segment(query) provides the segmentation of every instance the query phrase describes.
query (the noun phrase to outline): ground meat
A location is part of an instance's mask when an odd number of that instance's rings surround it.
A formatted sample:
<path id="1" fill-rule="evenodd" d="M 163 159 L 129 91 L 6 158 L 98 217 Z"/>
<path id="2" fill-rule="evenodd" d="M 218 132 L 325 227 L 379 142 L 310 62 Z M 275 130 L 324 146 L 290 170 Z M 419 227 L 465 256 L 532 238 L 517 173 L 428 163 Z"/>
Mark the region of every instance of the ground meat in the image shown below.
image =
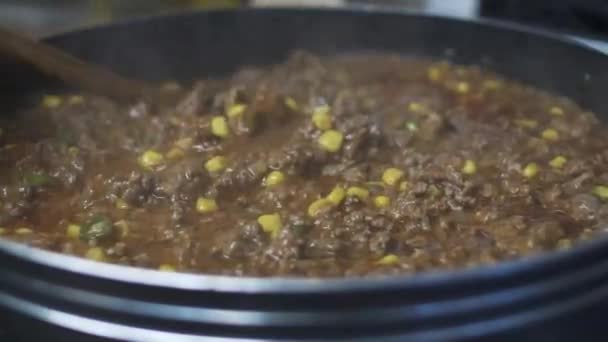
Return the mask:
<path id="1" fill-rule="evenodd" d="M 189 87 L 166 86 L 167 93 L 152 101 L 122 105 L 88 94 L 65 94 L 44 97 L 42 104 L 22 111 L 14 120 L 0 122 L 0 232 L 5 238 L 43 248 L 124 265 L 237 276 L 293 276 L 328 277 L 402 274 L 499 262 L 549 250 L 566 248 L 605 233 L 608 220 L 608 143 L 598 119 L 572 102 L 506 79 L 482 68 L 383 54 L 322 57 L 298 51 L 281 64 L 269 67 L 243 68 L 230 77 L 199 80 Z"/>

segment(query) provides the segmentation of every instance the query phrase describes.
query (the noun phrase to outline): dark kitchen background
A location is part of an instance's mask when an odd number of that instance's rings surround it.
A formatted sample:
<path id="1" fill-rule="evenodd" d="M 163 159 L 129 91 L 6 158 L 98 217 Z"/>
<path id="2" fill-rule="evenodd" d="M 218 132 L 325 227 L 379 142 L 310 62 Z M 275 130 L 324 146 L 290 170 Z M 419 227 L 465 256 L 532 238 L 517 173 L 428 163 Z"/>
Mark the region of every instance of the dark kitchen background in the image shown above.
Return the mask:
<path id="1" fill-rule="evenodd" d="M 86 26 L 96 25 L 104 22 L 137 16 L 166 13 L 173 11 L 225 7 L 252 6 L 331 6 L 336 7 L 353 5 L 392 6 L 462 17 L 475 17 L 480 16 L 493 17 L 562 30 L 574 34 L 583 34 L 600 39 L 608 33 L 608 0 L 543 0 L 539 1 L 517 0 L 373 0 L 366 1 L 358 0 L 128 0 L 0 0 L 0 23 L 14 27 L 38 35 L 46 35 Z"/>
<path id="2" fill-rule="evenodd" d="M 608 35 L 608 0 L 541 0 L 537 1 L 523 0 L 127 0 L 0 0 L 0 24 L 12 27 L 35 36 L 46 36 L 79 28 L 98 25 L 109 21 L 124 20 L 134 17 L 169 13 L 179 11 L 219 8 L 282 6 L 342 7 L 347 6 L 380 6 L 398 9 L 402 8 L 430 13 L 459 17 L 467 19 L 482 17 L 513 21 L 559 31 L 578 38 L 585 37 L 585 42 L 608 52 L 608 45 L 603 41 Z"/>

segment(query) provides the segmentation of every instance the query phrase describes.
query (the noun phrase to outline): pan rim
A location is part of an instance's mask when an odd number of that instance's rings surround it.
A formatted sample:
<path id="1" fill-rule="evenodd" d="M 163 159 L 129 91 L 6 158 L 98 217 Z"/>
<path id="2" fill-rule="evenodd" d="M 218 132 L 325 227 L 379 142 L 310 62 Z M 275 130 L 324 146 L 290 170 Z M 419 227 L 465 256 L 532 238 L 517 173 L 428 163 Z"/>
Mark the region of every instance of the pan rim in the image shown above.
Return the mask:
<path id="1" fill-rule="evenodd" d="M 241 277 L 205 274 L 171 273 L 148 269 L 95 262 L 78 257 L 40 249 L 10 241 L 0 239 L 0 252 L 8 254 L 22 260 L 43 266 L 83 275 L 137 285 L 171 288 L 181 290 L 210 291 L 232 293 L 271 294 L 292 294 L 365 291 L 413 288 L 427 288 L 441 286 L 448 284 L 470 284 L 495 281 L 517 276 L 530 275 L 549 265 L 561 265 L 586 255 L 596 253 L 608 244 L 608 236 L 604 236 L 591 241 L 582 243 L 567 251 L 551 251 L 510 261 L 503 261 L 493 265 L 482 265 L 471 269 L 437 270 L 424 272 L 413 275 L 403 275 L 356 278 L 254 277 Z M 208 15 L 220 13 L 242 12 L 259 14 L 312 15 L 334 14 L 350 16 L 355 15 L 381 15 L 411 17 L 445 21 L 454 24 L 471 24 L 481 28 L 490 28 L 511 33 L 524 34 L 562 44 L 593 54 L 605 55 L 599 51 L 572 38 L 554 33 L 550 31 L 521 24 L 490 19 L 466 19 L 434 14 L 427 14 L 404 9 L 387 9 L 356 6 L 348 9 L 326 8 L 267 8 L 221 9 L 206 11 L 177 12 L 166 15 L 155 15 L 86 28 L 44 38 L 52 43 L 56 39 L 66 38 L 72 35 L 80 35 L 106 28 L 119 29 L 126 29 L 128 25 L 145 23 L 163 18 Z"/>

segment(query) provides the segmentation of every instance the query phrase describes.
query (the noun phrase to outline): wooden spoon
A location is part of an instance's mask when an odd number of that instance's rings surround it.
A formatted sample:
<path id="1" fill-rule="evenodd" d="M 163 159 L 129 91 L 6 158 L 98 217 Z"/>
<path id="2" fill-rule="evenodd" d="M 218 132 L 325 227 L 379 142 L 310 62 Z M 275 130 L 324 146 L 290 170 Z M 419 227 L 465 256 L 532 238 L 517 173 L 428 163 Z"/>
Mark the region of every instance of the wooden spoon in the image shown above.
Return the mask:
<path id="1" fill-rule="evenodd" d="M 154 92 L 154 88 L 142 81 L 126 79 L 100 66 L 85 62 L 54 47 L 0 27 L 0 52 L 34 66 L 42 72 L 60 79 L 70 85 L 97 95 L 102 95 L 121 102 L 130 102 L 152 97 Z"/>

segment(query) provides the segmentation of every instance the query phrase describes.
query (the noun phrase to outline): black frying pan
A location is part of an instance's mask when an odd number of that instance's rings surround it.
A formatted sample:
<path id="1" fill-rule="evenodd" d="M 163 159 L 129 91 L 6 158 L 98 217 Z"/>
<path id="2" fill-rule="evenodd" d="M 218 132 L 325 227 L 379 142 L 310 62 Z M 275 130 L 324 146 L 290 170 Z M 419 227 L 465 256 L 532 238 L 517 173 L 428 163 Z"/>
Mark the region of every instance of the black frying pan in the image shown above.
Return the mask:
<path id="1" fill-rule="evenodd" d="M 96 340 L 95 336 L 131 341 L 202 341 L 212 337 L 221 342 L 244 338 L 255 340 L 433 340 L 571 341 L 576 338 L 586 341 L 601 338 L 608 307 L 608 239 L 599 239 L 575 249 L 477 269 L 409 276 L 368 279 L 264 279 L 175 274 L 103 264 L 0 241 L 0 306 L 4 314 L 0 322 L 34 340 L 65 341 Z M 571 98 L 601 115 L 608 113 L 608 97 L 605 89 L 608 79 L 608 57 L 555 36 L 511 25 L 483 22 L 469 22 L 400 13 L 387 13 L 356 10 L 249 10 L 207 12 L 156 18 L 108 26 L 56 37 L 48 40 L 86 60 L 104 64 L 123 75 L 152 80 L 191 79 L 207 75 L 225 74 L 245 64 L 268 64 L 282 61 L 291 50 L 298 48 L 324 54 L 366 50 L 384 50 L 406 54 L 450 58 L 456 62 L 481 64 L 508 76 Z M 24 66 L 1 65 L 0 84 L 5 116 L 10 113 L 8 108 L 45 89 L 58 86 Z"/>

